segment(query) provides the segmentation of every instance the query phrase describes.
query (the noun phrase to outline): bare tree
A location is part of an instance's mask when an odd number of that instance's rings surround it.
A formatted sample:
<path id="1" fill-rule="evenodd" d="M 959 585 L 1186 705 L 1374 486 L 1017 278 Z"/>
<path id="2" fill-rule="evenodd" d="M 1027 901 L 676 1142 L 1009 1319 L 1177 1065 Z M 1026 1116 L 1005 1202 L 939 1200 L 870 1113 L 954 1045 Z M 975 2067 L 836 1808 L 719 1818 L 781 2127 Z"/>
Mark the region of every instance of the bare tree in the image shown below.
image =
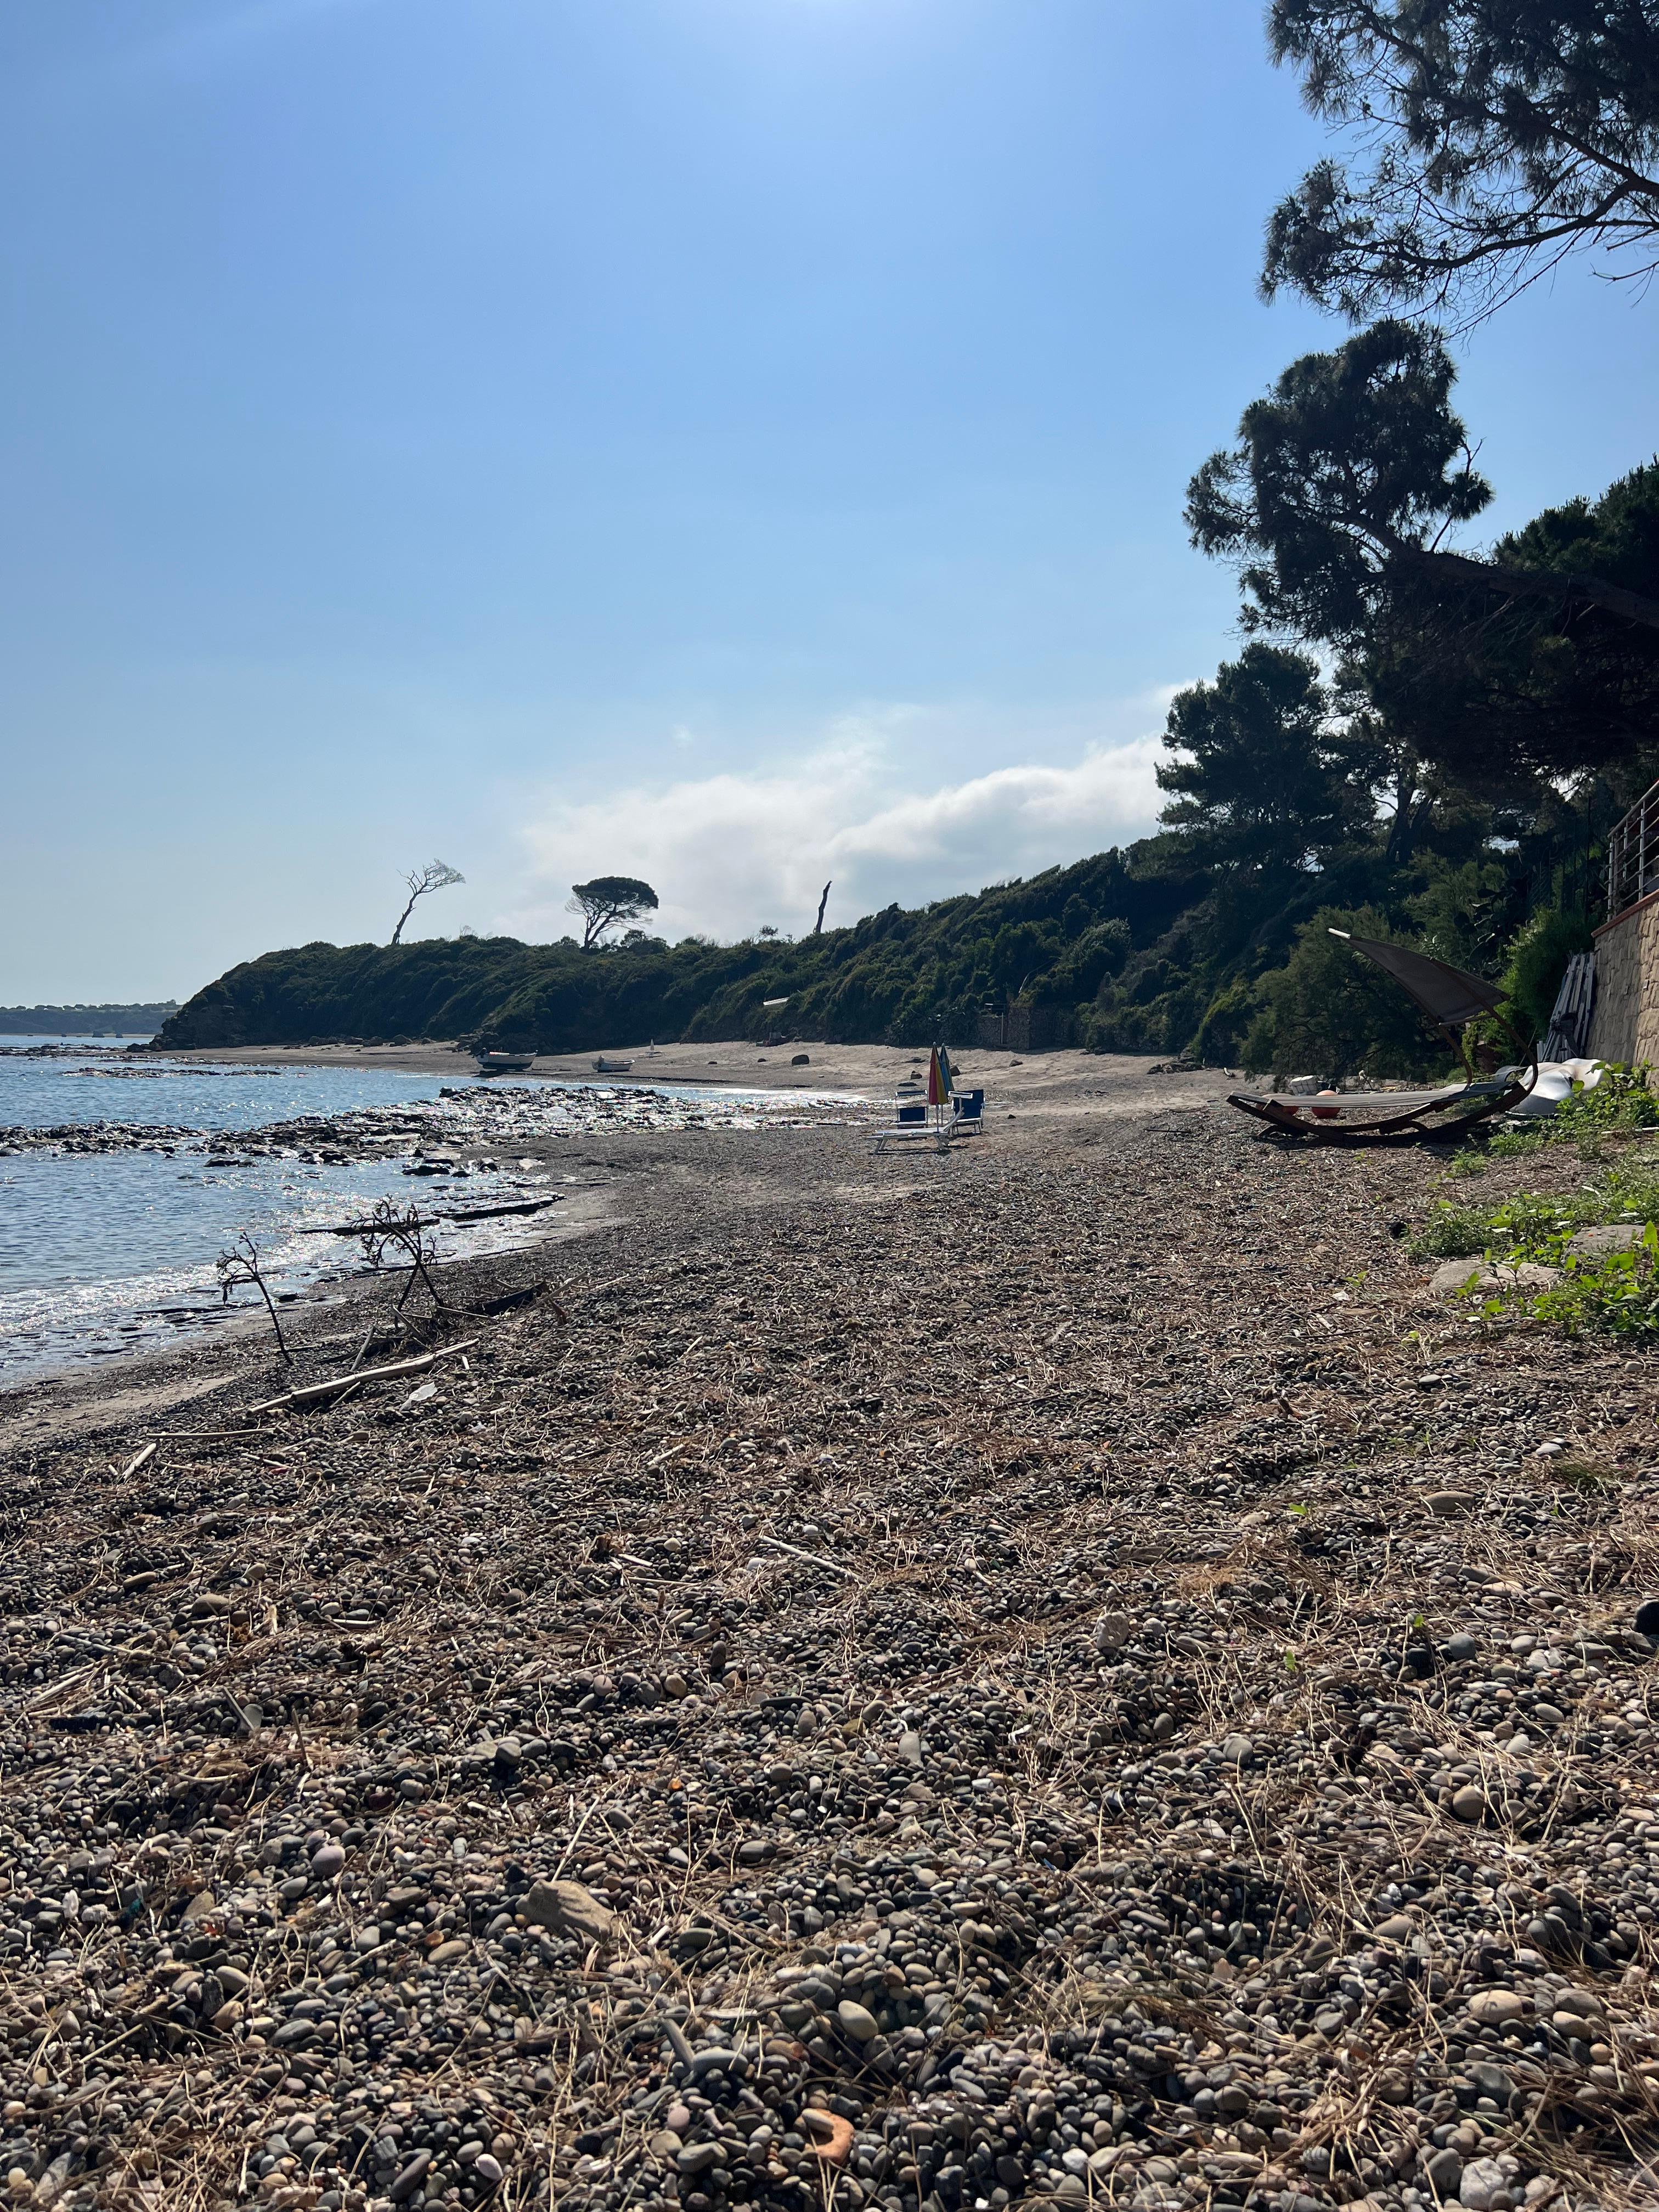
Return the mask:
<path id="1" fill-rule="evenodd" d="M 827 902 L 833 879 L 824 885 L 819 903 L 813 933 L 822 933 Z"/>
<path id="2" fill-rule="evenodd" d="M 368 1218 L 356 1230 L 368 1266 L 377 1273 L 391 1266 L 406 1265 L 410 1274 L 397 1304 L 396 1315 L 399 1318 L 417 1280 L 424 1285 L 435 1312 L 444 1310 L 444 1302 L 428 1270 L 435 1260 L 435 1245 L 428 1224 L 420 1216 L 417 1206 L 401 1207 L 387 1198 L 376 1202 Z"/>
<path id="3" fill-rule="evenodd" d="M 222 1304 L 229 1304 L 233 1290 L 244 1284 L 255 1287 L 264 1301 L 282 1358 L 290 1366 L 294 1364 L 265 1277 L 259 1247 L 251 1233 L 240 1231 L 230 1247 L 221 1253 L 215 1263 L 222 1290 Z"/>
<path id="4" fill-rule="evenodd" d="M 409 872 L 403 879 L 410 893 L 409 899 L 394 930 L 391 943 L 395 946 L 401 942 L 402 933 L 416 902 L 422 896 L 465 881 L 464 875 L 439 859 L 434 860 Z"/>
<path id="5" fill-rule="evenodd" d="M 605 931 L 620 922 L 634 922 L 647 912 L 657 910 L 659 902 L 654 890 L 641 879 L 617 877 L 603 877 L 574 885 L 566 910 L 584 919 L 583 951 L 592 949 Z"/>

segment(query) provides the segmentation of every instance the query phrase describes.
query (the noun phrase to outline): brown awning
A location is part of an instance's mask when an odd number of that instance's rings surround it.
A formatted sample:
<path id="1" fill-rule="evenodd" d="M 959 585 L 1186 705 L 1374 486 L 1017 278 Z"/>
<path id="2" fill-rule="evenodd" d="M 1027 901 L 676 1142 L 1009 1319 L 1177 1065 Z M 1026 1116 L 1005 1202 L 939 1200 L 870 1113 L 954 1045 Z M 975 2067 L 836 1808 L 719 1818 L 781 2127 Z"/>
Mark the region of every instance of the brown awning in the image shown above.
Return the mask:
<path id="1" fill-rule="evenodd" d="M 1446 963 L 1397 945 L 1352 936 L 1345 931 L 1331 929 L 1329 933 L 1347 942 L 1391 975 L 1432 1020 L 1452 1030 L 1460 1027 L 1482 1012 L 1495 1011 L 1504 1001 L 1502 987 L 1474 976 Z"/>

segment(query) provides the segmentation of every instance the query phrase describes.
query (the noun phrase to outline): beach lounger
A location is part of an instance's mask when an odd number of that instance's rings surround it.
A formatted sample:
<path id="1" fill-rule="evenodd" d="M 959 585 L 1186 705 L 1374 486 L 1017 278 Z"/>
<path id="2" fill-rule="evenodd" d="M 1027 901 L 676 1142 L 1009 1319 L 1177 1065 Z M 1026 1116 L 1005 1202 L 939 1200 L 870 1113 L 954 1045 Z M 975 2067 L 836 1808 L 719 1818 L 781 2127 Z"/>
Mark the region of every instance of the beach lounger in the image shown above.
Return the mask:
<path id="1" fill-rule="evenodd" d="M 1361 1134 L 1424 1133 L 1432 1127 L 1460 1127 L 1510 1109 L 1528 1096 L 1529 1082 L 1482 1081 L 1416 1092 L 1230 1094 L 1229 1104 L 1275 1127 L 1321 1141 L 1343 1141 Z"/>
<path id="2" fill-rule="evenodd" d="M 930 1146 L 939 1151 L 948 1150 L 954 1139 L 965 1136 L 974 1125 L 963 1129 L 954 1114 L 944 1121 L 934 1121 L 932 1109 L 924 1103 L 899 1103 L 894 1122 L 878 1134 L 875 1149 L 878 1157 L 890 1143 L 900 1142 Z"/>
<path id="3" fill-rule="evenodd" d="M 1524 1064 L 1504 1077 L 1468 1081 L 1413 1092 L 1231 1093 L 1228 1103 L 1270 1126 L 1316 1143 L 1344 1143 L 1381 1136 L 1413 1137 L 1457 1129 L 1511 1110 L 1529 1095 L 1537 1075 L 1536 1049 L 1515 1038 Z M 1462 1025 L 1481 1012 L 1494 1012 L 1510 1028 L 1500 1009 L 1502 988 L 1407 948 L 1331 930 L 1390 974 L 1444 1032 L 1468 1067 L 1460 1034 Z"/>

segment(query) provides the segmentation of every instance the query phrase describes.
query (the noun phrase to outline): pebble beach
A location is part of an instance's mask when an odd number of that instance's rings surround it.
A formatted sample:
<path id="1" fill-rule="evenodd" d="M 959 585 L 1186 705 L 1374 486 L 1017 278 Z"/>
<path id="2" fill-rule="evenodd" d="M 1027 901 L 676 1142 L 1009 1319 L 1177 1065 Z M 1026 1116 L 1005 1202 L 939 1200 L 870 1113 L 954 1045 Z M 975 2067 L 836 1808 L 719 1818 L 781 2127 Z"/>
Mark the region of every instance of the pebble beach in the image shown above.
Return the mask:
<path id="1" fill-rule="evenodd" d="M 1647 1357 L 1454 1312 L 1402 1249 L 1446 1164 L 1434 1150 L 1312 1152 L 1256 1136 L 1216 1103 L 1224 1082 L 1094 1067 L 1011 1103 L 973 1146 L 874 1158 L 867 1127 L 615 1129 L 602 1138 L 615 1189 L 583 1234 L 440 1269 L 448 1312 L 386 1357 L 432 1364 L 295 1405 L 291 1389 L 343 1371 L 383 1290 L 294 1314 L 295 1372 L 252 1324 L 233 1335 L 3 1396 L 0 2182 L 16 2204 L 382 2210 L 397 2204 L 998 2212 L 1012 2203 L 1393 2212 L 1650 2204 L 1659 2117 L 1659 1765 L 1650 1711 L 1659 1644 L 1636 1620 L 1658 1584 L 1656 1395 Z"/>

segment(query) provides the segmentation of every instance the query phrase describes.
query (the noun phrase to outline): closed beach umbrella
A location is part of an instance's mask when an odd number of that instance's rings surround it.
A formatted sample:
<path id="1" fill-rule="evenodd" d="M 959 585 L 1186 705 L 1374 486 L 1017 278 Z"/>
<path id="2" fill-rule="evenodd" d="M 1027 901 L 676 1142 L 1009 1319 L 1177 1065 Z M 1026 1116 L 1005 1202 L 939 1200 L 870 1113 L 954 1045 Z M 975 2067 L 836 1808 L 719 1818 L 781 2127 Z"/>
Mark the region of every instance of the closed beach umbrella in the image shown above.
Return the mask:
<path id="1" fill-rule="evenodd" d="M 944 1047 L 934 1047 L 930 1055 L 927 1084 L 927 1100 L 930 1106 L 941 1107 L 951 1097 L 952 1089 L 951 1074 L 947 1052 Z"/>

